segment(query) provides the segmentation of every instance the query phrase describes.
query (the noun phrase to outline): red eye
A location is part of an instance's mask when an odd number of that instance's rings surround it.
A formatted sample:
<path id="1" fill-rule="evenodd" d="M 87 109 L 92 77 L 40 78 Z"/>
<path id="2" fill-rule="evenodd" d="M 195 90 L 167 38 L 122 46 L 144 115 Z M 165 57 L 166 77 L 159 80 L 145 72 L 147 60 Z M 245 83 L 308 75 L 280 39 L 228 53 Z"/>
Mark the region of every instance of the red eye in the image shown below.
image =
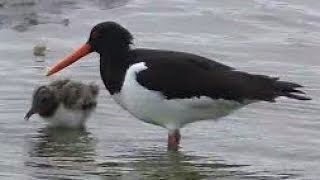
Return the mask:
<path id="1" fill-rule="evenodd" d="M 91 37 L 94 39 L 98 38 L 100 35 L 100 33 L 96 31 L 94 31 L 93 33 L 92 31 Z"/>

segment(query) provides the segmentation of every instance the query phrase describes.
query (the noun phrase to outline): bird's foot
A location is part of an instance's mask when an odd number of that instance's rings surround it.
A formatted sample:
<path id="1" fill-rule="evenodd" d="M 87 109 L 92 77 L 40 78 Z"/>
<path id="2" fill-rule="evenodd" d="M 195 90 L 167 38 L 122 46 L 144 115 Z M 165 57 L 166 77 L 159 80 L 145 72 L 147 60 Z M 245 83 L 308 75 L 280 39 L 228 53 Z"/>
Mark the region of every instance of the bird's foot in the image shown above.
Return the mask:
<path id="1" fill-rule="evenodd" d="M 169 131 L 168 138 L 168 145 L 167 147 L 168 151 L 178 151 L 179 147 L 180 140 L 181 136 L 179 130 L 172 130 L 174 131 Z"/>

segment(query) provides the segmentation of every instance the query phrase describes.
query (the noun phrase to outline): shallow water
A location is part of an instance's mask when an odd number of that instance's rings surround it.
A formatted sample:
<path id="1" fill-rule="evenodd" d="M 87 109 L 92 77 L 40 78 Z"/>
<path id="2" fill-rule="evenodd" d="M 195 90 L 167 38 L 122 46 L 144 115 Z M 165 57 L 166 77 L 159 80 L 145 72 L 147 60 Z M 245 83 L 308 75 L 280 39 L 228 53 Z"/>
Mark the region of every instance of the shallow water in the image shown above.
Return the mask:
<path id="1" fill-rule="evenodd" d="M 227 0 L 223 1 L 199 0 L 131 0 L 98 0 L 90 1 L 62 0 L 58 1 L 34 0 L 1 0 L 0 5 L 0 94 L 0 179 L 215 179 L 317 179 L 320 174 L 320 124 L 319 120 L 320 110 L 320 64 L 317 56 L 320 46 L 320 2 L 315 0 L 300 1 L 296 0 L 259 0 L 245 1 Z M 161 48 L 192 52 L 208 57 L 249 72 L 278 76 L 285 80 L 295 81 L 306 86 L 305 90 L 314 100 L 306 102 L 300 102 L 283 98 L 272 104 L 263 102 L 251 105 L 217 122 L 207 121 L 192 124 L 183 129 L 182 150 L 177 153 L 167 153 L 166 148 L 166 130 L 138 121 L 116 105 L 102 85 L 99 77 L 97 55 L 91 55 L 55 77 L 48 78 L 43 75 L 47 67 L 85 41 L 92 26 L 96 23 L 107 20 L 116 21 L 129 28 L 136 38 L 135 45 L 139 47 Z M 22 119 L 30 104 L 31 93 L 35 87 L 52 79 L 60 77 L 68 77 L 86 82 L 97 82 L 102 89 L 97 110 L 89 121 L 85 130 L 48 129 L 43 121 L 35 115 L 29 123 Z M 48 49 L 44 58 L 33 56 L 33 46 L 44 43 Z"/>

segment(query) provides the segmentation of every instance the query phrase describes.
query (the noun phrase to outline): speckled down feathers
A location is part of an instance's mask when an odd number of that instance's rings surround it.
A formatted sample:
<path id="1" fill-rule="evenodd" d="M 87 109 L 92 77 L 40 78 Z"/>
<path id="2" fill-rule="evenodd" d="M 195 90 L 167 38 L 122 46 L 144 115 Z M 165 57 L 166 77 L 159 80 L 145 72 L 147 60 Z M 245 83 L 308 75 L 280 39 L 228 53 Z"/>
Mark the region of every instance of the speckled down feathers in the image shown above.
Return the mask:
<path id="1" fill-rule="evenodd" d="M 96 97 L 99 93 L 99 89 L 97 85 L 93 84 L 86 85 L 79 82 L 73 81 L 67 79 L 65 80 L 56 80 L 49 84 L 49 87 L 53 89 L 57 93 L 59 102 L 63 103 L 64 106 L 69 109 L 75 109 L 73 110 L 80 109 L 89 109 L 95 107 L 97 103 L 96 101 Z"/>

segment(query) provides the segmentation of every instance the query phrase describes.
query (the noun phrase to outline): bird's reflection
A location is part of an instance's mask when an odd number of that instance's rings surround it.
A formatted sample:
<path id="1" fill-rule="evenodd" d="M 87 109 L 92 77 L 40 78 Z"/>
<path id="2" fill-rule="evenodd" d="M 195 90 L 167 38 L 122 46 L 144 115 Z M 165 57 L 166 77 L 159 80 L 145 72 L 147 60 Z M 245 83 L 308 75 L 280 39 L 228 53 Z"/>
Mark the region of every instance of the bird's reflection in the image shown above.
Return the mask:
<path id="1" fill-rule="evenodd" d="M 228 164 L 218 159 L 198 156 L 186 155 L 181 152 L 170 152 L 153 149 L 154 150 L 140 150 L 136 151 L 131 155 L 120 156 L 113 162 L 109 161 L 99 164 L 100 168 L 104 168 L 105 172 L 100 172 L 100 175 L 105 177 L 116 176 L 122 176 L 123 179 L 131 178 L 142 179 L 198 179 L 218 177 L 227 177 L 231 176 L 236 177 L 246 176 L 251 174 L 247 172 L 241 171 L 240 168 L 248 165 Z"/>
<path id="2" fill-rule="evenodd" d="M 29 151 L 29 157 L 25 163 L 31 176 L 40 179 L 50 179 L 50 177 L 60 177 L 64 179 L 88 179 L 92 178 L 107 179 L 179 179 L 183 180 L 212 179 L 218 178 L 223 179 L 267 179 L 269 180 L 282 178 L 287 179 L 297 176 L 293 174 L 274 172 L 257 172 L 249 171 L 251 166 L 247 165 L 228 163 L 218 157 L 205 155 L 206 156 L 195 155 L 191 152 L 168 152 L 162 147 L 157 147 L 144 149 L 127 147 L 117 152 L 108 152 L 107 146 L 103 148 L 103 154 L 95 153 L 96 144 L 95 139 L 91 137 L 91 134 L 84 129 L 78 130 L 44 128 L 39 131 L 37 136 L 33 137 Z"/>
<path id="3" fill-rule="evenodd" d="M 40 130 L 38 136 L 34 137 L 37 141 L 34 146 L 33 150 L 30 153 L 31 156 L 40 157 L 53 157 L 51 156 L 60 157 L 76 157 L 83 158 L 92 156 L 94 153 L 94 147 L 93 138 L 89 135 L 91 134 L 85 130 L 87 129 L 74 129 L 52 128 L 45 128 Z"/>
<path id="4" fill-rule="evenodd" d="M 68 175 L 73 174 L 81 175 L 83 173 L 87 171 L 94 171 L 95 167 L 94 163 L 95 151 L 95 140 L 91 136 L 91 134 L 84 129 L 72 129 L 50 128 L 45 128 L 39 130 L 36 136 L 32 138 L 31 145 L 28 152 L 29 157 L 25 163 L 26 167 L 31 167 L 31 176 L 34 176 L 44 178 L 51 176 L 61 176 L 68 177 Z M 51 171 L 43 171 L 46 169 Z"/>
<path id="5" fill-rule="evenodd" d="M 126 159 L 130 159 L 126 166 L 120 164 L 119 167 L 124 166 L 124 169 L 132 168 L 133 169 L 121 176 L 125 179 L 129 179 L 133 177 L 137 179 L 163 179 L 186 180 L 209 179 L 266 179 L 270 180 L 283 179 L 288 179 L 298 177 L 298 174 L 267 171 L 250 171 L 252 165 L 228 163 L 218 157 L 214 157 L 191 155 L 186 155 L 190 153 L 160 151 L 156 148 L 151 150 L 142 150 L 135 151 L 133 155 L 129 156 L 125 156 Z"/>

